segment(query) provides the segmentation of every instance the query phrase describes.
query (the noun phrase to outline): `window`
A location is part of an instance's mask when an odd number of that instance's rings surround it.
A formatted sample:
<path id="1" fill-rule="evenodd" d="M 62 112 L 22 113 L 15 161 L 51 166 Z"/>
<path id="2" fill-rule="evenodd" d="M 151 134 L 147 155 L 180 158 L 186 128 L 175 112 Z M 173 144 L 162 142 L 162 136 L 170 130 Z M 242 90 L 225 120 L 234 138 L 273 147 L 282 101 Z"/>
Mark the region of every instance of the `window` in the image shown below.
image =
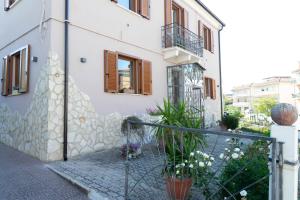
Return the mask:
<path id="1" fill-rule="evenodd" d="M 144 17 L 148 19 L 150 19 L 150 0 L 110 0 L 112 1 L 119 4 L 120 5 L 127 9 L 137 13 Z"/>
<path id="2" fill-rule="evenodd" d="M 20 49 L 11 54 L 10 55 L 3 58 L 2 73 L 2 77 L 1 81 L 2 85 L 2 93 L 0 93 L 4 96 L 15 95 L 17 95 L 28 92 L 29 70 L 29 51 L 30 49 L 28 44 L 27 46 Z"/>
<path id="3" fill-rule="evenodd" d="M 124 56 L 119 56 L 118 59 L 118 83 L 119 93 L 136 93 L 135 88 L 135 83 L 134 72 L 133 72 L 135 68 L 135 60 L 130 58 L 122 57 Z"/>
<path id="4" fill-rule="evenodd" d="M 207 51 L 213 52 L 213 34 L 211 30 L 212 29 L 210 29 L 205 26 L 203 26 L 203 31 L 204 45 L 204 49 L 209 50 Z"/>
<path id="5" fill-rule="evenodd" d="M 152 95 L 152 65 L 150 61 L 144 60 L 134 57 L 129 56 L 121 53 L 109 51 L 105 50 L 104 55 L 104 59 L 105 81 L 104 86 L 105 84 L 105 92 L 114 93 L 124 93 L 135 94 Z"/>
<path id="6" fill-rule="evenodd" d="M 205 77 L 205 95 L 206 99 L 208 97 L 212 99 L 216 99 L 216 85 L 215 80 L 211 78 Z"/>
<path id="7" fill-rule="evenodd" d="M 4 10 L 7 11 L 19 0 L 4 0 Z"/>

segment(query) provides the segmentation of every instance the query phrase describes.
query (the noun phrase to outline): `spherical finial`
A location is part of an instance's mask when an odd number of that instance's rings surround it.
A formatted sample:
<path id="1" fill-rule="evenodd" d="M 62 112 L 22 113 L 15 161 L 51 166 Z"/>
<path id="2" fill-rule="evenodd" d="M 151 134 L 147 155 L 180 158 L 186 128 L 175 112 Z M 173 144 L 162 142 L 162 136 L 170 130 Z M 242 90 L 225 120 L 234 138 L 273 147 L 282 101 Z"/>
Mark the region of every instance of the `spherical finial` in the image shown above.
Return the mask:
<path id="1" fill-rule="evenodd" d="M 278 104 L 272 108 L 271 115 L 272 119 L 276 124 L 284 126 L 289 126 L 293 124 L 297 121 L 298 117 L 298 112 L 295 106 L 292 105 L 287 103 L 280 103 Z"/>

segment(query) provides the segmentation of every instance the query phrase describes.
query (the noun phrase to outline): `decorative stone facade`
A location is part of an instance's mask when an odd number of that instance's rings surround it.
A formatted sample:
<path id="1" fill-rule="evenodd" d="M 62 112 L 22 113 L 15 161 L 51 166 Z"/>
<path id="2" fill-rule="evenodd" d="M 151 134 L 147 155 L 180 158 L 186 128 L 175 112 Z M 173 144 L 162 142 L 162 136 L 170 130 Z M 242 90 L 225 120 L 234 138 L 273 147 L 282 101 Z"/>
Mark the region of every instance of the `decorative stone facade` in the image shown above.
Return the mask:
<path id="1" fill-rule="evenodd" d="M 0 107 L 0 141 L 19 150 L 29 154 L 42 160 L 58 160 L 62 159 L 63 151 L 63 117 L 64 73 L 60 66 L 59 57 L 55 54 L 50 54 L 48 61 L 46 66 L 42 68 L 34 93 L 31 104 L 26 112 L 23 116 L 2 103 Z M 88 96 L 79 90 L 71 76 L 69 78 L 69 100 L 68 123 L 68 156 L 70 157 L 112 147 L 120 146 L 125 142 L 125 138 L 121 131 L 121 124 L 125 116 L 115 113 L 104 116 L 97 114 Z M 142 116 L 143 120 L 150 121 L 150 116 Z"/>

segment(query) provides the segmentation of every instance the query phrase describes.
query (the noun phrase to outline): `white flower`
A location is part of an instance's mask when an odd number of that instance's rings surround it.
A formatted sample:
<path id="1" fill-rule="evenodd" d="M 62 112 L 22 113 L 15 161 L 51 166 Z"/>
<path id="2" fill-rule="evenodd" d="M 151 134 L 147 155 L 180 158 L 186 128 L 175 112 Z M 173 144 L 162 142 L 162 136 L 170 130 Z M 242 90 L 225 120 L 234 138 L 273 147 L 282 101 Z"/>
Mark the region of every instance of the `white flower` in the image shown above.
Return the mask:
<path id="1" fill-rule="evenodd" d="M 199 162 L 197 161 L 199 160 L 195 160 L 195 163 Z"/>
<path id="2" fill-rule="evenodd" d="M 240 152 L 240 156 L 243 156 L 245 154 L 242 152 Z"/>
<path id="3" fill-rule="evenodd" d="M 194 166 L 195 165 L 191 164 L 190 163 L 189 168 L 193 168 Z"/>
<path id="4" fill-rule="evenodd" d="M 240 152 L 240 148 L 235 148 L 234 151 L 236 152 Z"/>
<path id="5" fill-rule="evenodd" d="M 224 153 L 221 153 L 219 157 L 220 159 L 224 159 Z"/>
<path id="6" fill-rule="evenodd" d="M 185 159 L 185 163 L 188 163 L 187 159 L 186 161 Z"/>
<path id="7" fill-rule="evenodd" d="M 242 197 L 246 197 L 247 195 L 247 191 L 243 190 L 240 192 L 240 194 Z"/>
<path id="8" fill-rule="evenodd" d="M 226 141 L 227 142 L 228 142 L 232 139 L 227 138 Z"/>
<path id="9" fill-rule="evenodd" d="M 234 159 L 236 159 L 240 156 L 236 153 L 233 153 L 231 157 Z"/>
<path id="10" fill-rule="evenodd" d="M 225 151 L 228 151 L 228 148 L 225 148 Z"/>
<path id="11" fill-rule="evenodd" d="M 213 161 L 215 160 L 214 157 L 210 157 L 210 160 Z"/>
<path id="12" fill-rule="evenodd" d="M 208 161 L 210 162 L 207 162 L 207 166 L 210 166 L 208 167 L 212 166 L 212 162 Z"/>
<path id="13" fill-rule="evenodd" d="M 194 152 L 192 152 L 191 151 L 190 156 L 194 156 Z"/>
<path id="14" fill-rule="evenodd" d="M 179 174 L 181 172 L 178 170 L 177 169 L 176 174 Z"/>
<path id="15" fill-rule="evenodd" d="M 181 166 L 184 167 L 185 165 L 185 163 L 181 163 Z"/>
<path id="16" fill-rule="evenodd" d="M 226 130 L 229 132 L 230 132 L 233 130 L 231 129 Z"/>
<path id="17" fill-rule="evenodd" d="M 198 151 L 196 151 L 197 154 L 201 154 L 200 153 L 199 149 Z"/>
<path id="18" fill-rule="evenodd" d="M 174 167 L 178 168 L 180 167 L 180 166 L 179 164 Z"/>
<path id="19" fill-rule="evenodd" d="M 204 158 L 209 158 L 209 155 L 205 153 L 203 154 Z"/>
<path id="20" fill-rule="evenodd" d="M 200 160 L 199 165 L 200 167 L 204 167 L 205 166 L 204 162 L 201 162 Z"/>

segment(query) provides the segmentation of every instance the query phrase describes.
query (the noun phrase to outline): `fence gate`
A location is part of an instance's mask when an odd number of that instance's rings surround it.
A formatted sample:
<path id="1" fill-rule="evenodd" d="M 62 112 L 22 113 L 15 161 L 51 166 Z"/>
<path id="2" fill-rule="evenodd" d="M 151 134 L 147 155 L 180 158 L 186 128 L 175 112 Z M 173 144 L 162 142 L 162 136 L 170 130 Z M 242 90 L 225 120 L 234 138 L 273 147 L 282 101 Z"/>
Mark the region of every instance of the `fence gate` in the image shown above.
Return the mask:
<path id="1" fill-rule="evenodd" d="M 243 132 L 235 132 L 213 131 L 198 129 L 193 129 L 164 125 L 159 125 L 150 123 L 128 122 L 127 145 L 127 155 L 125 181 L 125 198 L 128 200 L 134 200 L 138 199 L 145 200 L 185 199 L 198 200 L 218 200 L 222 199 L 231 200 L 265 200 L 267 199 L 276 200 L 280 199 L 281 188 L 279 183 L 280 181 L 280 168 L 277 162 L 278 153 L 282 149 L 282 145 L 277 144 L 276 139 Z M 136 137 L 135 128 L 138 126 L 142 126 L 145 132 L 144 137 Z"/>

